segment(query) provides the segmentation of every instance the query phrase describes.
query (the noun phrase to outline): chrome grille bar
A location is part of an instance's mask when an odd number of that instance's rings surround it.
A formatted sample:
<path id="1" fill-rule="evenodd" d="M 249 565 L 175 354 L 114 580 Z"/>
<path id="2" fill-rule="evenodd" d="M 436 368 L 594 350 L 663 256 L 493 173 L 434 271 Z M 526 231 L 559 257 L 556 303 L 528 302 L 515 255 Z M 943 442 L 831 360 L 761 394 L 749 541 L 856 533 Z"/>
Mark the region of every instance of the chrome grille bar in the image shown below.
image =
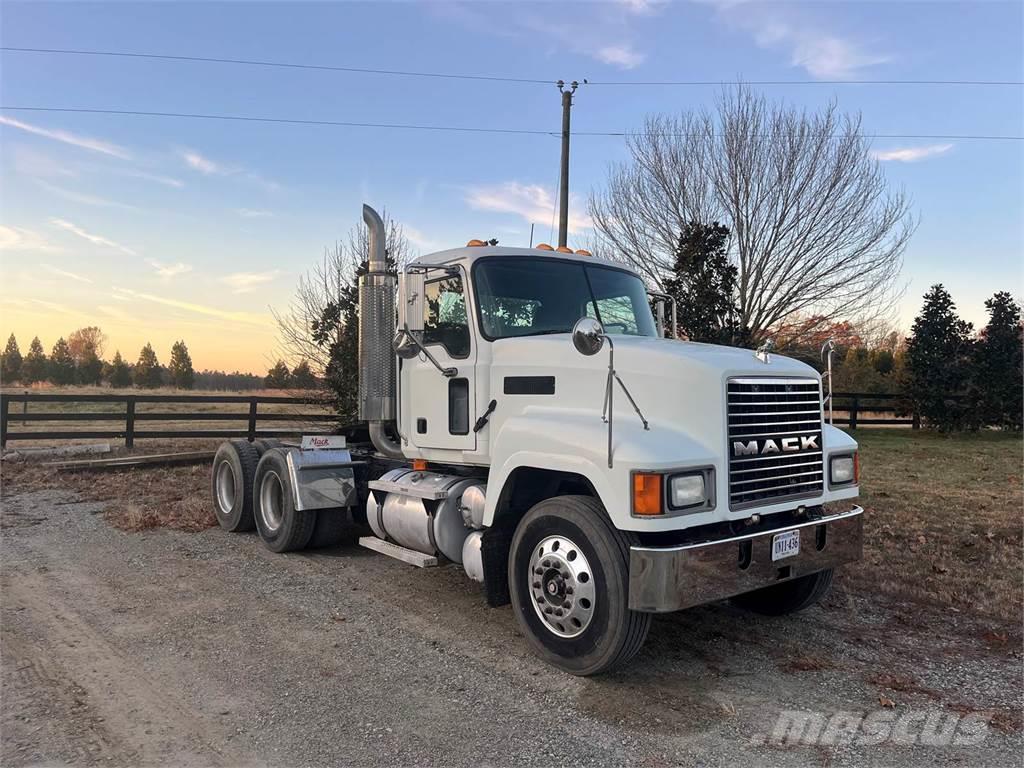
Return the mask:
<path id="1" fill-rule="evenodd" d="M 735 509 L 776 503 L 782 500 L 818 495 L 823 487 L 822 425 L 820 385 L 816 379 L 746 378 L 728 380 L 727 397 L 730 507 Z M 747 451 L 757 451 L 757 455 L 749 455 Z"/>

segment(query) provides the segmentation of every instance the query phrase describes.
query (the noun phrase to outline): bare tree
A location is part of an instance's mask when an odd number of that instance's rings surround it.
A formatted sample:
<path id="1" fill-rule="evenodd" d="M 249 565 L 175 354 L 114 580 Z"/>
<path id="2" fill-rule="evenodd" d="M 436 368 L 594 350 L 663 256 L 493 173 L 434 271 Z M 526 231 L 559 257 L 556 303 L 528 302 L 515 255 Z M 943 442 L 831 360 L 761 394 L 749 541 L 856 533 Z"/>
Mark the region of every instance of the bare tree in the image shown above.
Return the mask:
<path id="1" fill-rule="evenodd" d="M 877 161 L 870 154 L 870 141 L 862 135 L 860 118 L 841 114 L 835 102 L 813 113 L 771 103 L 743 86 L 723 93 L 715 110 L 647 117 L 644 130 L 627 138 L 632 161 L 611 167 L 606 190 L 591 194 L 589 208 L 605 253 L 613 250 L 660 288 L 670 275 L 680 233 L 688 223 L 724 222 L 732 232 L 728 253 L 739 269 L 737 285 L 740 319 L 754 341 L 767 337 L 781 323 L 805 316 L 819 317 L 824 325 L 842 318 L 865 324 L 892 310 L 896 298 L 903 251 L 915 227 L 904 192 L 890 191 Z"/>
<path id="2" fill-rule="evenodd" d="M 336 360 L 338 354 L 355 355 L 355 350 L 346 341 L 344 318 L 356 316 L 357 308 L 346 312 L 354 300 L 357 277 L 366 264 L 369 253 L 369 233 L 365 224 L 361 221 L 349 231 L 345 242 L 339 241 L 325 249 L 321 262 L 300 277 L 294 297 L 283 311 L 271 310 L 278 325 L 279 356 L 295 365 L 305 360 L 322 383 L 329 379 L 328 372 L 342 367 L 354 369 L 355 361 Z M 386 231 L 385 248 L 389 262 L 402 267 L 414 256 L 412 247 L 399 224 L 383 211 Z M 338 404 L 341 393 L 333 392 L 326 384 L 322 391 L 322 400 Z M 331 338 L 327 340 L 316 330 L 323 328 L 325 322 L 335 323 L 328 333 Z M 303 396 L 315 393 L 303 391 Z"/>

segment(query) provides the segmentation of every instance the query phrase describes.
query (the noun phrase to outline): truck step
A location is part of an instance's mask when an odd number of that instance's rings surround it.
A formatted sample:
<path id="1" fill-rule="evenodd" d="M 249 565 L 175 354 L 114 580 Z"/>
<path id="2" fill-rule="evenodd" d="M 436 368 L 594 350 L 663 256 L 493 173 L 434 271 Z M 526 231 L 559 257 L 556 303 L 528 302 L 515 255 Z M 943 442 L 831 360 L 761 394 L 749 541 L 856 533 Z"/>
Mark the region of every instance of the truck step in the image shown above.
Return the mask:
<path id="1" fill-rule="evenodd" d="M 364 547 L 421 568 L 434 567 L 440 564 L 438 557 L 426 554 L 388 542 L 374 536 L 364 536 L 359 539 L 359 544 Z"/>

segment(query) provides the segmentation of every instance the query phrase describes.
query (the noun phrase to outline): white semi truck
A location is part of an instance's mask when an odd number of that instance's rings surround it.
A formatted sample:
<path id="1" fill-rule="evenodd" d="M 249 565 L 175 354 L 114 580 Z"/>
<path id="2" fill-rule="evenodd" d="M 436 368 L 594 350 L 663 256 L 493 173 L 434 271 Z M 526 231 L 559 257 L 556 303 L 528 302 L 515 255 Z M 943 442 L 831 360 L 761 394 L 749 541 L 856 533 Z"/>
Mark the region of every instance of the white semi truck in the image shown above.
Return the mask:
<path id="1" fill-rule="evenodd" d="M 532 649 L 557 668 L 579 675 L 596 674 L 628 660 L 643 646 L 653 614 L 726 599 L 757 613 L 784 614 L 812 605 L 828 591 L 836 567 L 862 556 L 862 508 L 846 501 L 858 496 L 857 443 L 824 419 L 822 378 L 811 366 L 772 353 L 685 342 L 664 336 L 665 319 L 676 320 L 670 299 L 648 293 L 640 276 L 622 265 L 566 249 L 497 247 L 480 241 L 420 258 L 397 274 L 387 272 L 381 217 L 364 205 L 370 236 L 369 272 L 360 279 L 359 428 L 347 430 L 347 438 L 304 438 L 302 445 L 237 441 L 222 444 L 214 463 L 212 483 L 217 519 L 228 531 L 256 528 L 269 549 L 279 552 L 332 543 L 353 527 L 364 531 L 360 544 L 420 567 L 460 563 L 468 577 L 482 583 L 489 605 L 510 604 Z"/>

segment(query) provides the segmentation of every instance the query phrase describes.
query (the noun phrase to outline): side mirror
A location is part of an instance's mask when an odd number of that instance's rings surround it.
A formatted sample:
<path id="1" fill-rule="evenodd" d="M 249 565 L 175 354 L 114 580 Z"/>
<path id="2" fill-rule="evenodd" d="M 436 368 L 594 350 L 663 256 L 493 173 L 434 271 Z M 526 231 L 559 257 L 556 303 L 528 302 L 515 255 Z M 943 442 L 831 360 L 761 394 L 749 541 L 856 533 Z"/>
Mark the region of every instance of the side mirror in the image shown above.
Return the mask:
<path id="1" fill-rule="evenodd" d="M 602 348 L 604 341 L 604 330 L 600 322 L 593 318 L 583 316 L 575 324 L 572 331 L 572 341 L 574 346 L 579 353 L 586 356 L 596 355 Z"/>
<path id="2" fill-rule="evenodd" d="M 416 356 L 419 352 L 419 348 L 408 332 L 403 329 L 399 329 L 396 333 L 392 341 L 392 348 L 396 355 L 402 359 L 408 360 Z"/>
<path id="3" fill-rule="evenodd" d="M 399 327 L 405 327 L 411 331 L 422 331 L 424 326 L 424 301 L 425 277 L 423 272 L 406 272 L 401 275 L 399 286 Z"/>

